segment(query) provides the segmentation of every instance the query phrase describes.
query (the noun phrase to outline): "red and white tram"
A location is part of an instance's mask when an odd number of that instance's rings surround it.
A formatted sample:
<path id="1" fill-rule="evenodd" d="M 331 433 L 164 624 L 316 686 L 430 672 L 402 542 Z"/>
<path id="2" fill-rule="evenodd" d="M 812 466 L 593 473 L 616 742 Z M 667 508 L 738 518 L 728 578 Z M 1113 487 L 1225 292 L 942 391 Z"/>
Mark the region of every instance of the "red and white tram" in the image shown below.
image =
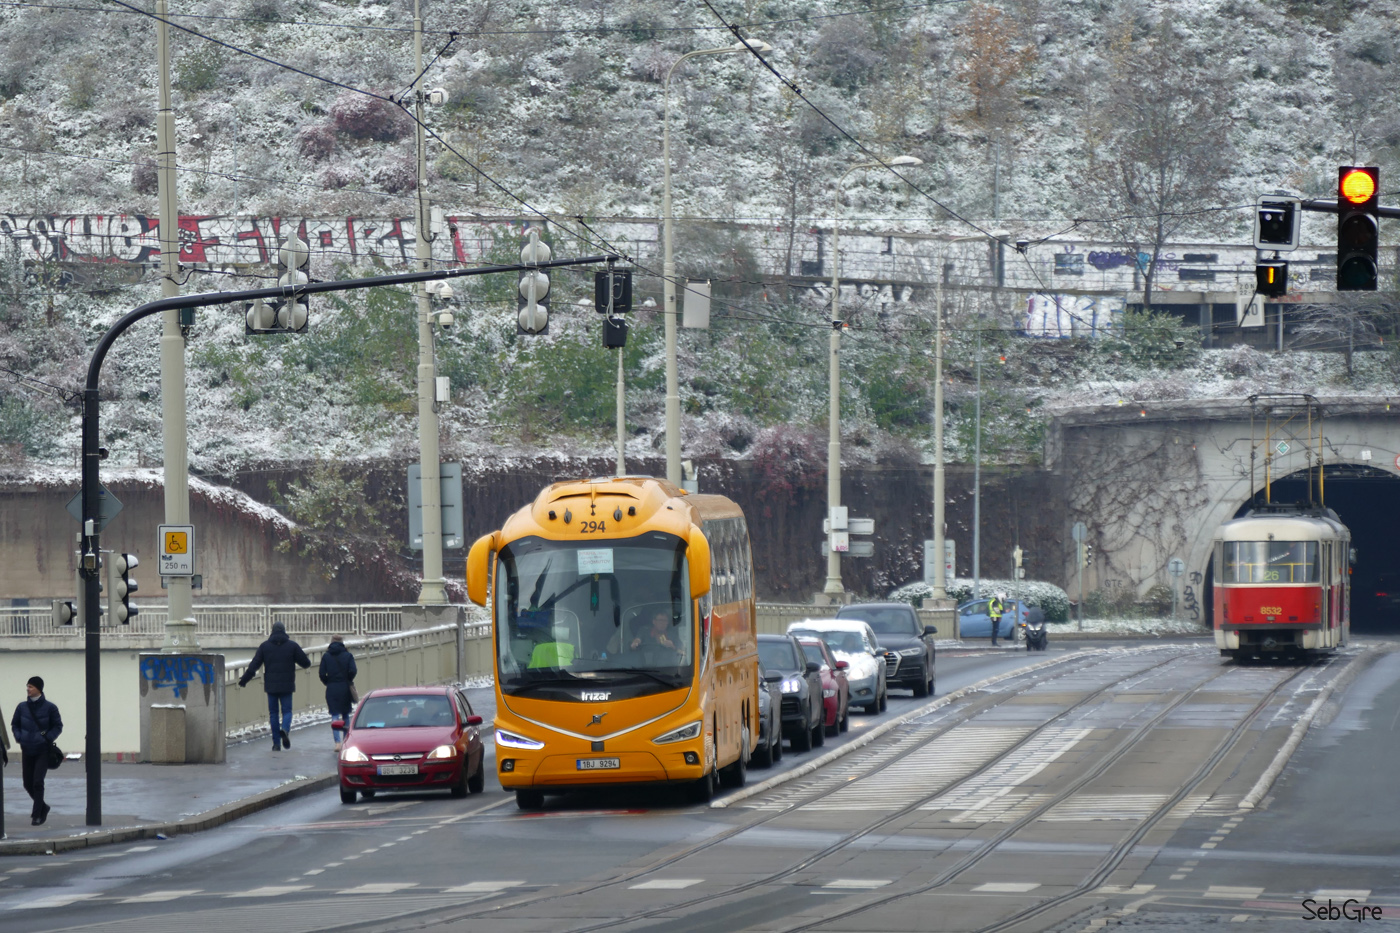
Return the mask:
<path id="1" fill-rule="evenodd" d="M 1328 508 L 1265 506 L 1221 525 L 1214 537 L 1214 635 L 1222 654 L 1236 659 L 1315 655 L 1330 652 L 1346 644 L 1349 633 L 1350 532 Z"/>

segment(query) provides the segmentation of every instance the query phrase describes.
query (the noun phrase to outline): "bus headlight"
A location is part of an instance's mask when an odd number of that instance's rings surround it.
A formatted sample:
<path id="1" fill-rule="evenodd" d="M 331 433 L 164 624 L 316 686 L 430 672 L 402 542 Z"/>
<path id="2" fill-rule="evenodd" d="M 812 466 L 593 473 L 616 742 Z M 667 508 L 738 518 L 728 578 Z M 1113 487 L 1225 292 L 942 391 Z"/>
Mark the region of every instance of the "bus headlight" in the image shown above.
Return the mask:
<path id="1" fill-rule="evenodd" d="M 495 741 L 499 745 L 511 748 L 534 750 L 544 748 L 544 743 L 497 728 L 495 735 Z"/>
<path id="2" fill-rule="evenodd" d="M 652 740 L 656 744 L 667 744 L 694 739 L 700 735 L 702 728 L 702 721 L 696 721 L 664 734 Z"/>

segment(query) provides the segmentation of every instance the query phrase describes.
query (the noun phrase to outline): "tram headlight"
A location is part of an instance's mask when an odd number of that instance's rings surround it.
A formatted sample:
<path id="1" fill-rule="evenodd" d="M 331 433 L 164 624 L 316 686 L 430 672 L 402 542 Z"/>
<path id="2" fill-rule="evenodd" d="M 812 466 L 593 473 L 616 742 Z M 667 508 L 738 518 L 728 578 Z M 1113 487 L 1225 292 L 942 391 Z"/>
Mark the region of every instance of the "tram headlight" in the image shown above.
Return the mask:
<path id="1" fill-rule="evenodd" d="M 441 745 L 432 750 L 426 757 L 430 760 L 439 759 L 449 759 L 455 757 L 457 753 L 455 746 L 451 745 Z"/>
<path id="2" fill-rule="evenodd" d="M 695 721 L 680 728 L 670 731 L 652 740 L 656 744 L 666 744 L 695 739 L 700 735 L 703 725 L 702 721 Z"/>
<path id="3" fill-rule="evenodd" d="M 498 745 L 513 748 L 531 750 L 544 748 L 544 743 L 497 728 L 495 734 L 495 740 Z"/>

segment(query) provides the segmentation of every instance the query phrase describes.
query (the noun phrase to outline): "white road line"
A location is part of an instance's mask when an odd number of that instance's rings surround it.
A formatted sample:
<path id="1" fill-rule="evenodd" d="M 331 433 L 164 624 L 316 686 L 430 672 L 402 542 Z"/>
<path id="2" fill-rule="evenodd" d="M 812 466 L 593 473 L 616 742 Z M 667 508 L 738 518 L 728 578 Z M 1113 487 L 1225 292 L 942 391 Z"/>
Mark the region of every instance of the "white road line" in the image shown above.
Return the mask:
<path id="1" fill-rule="evenodd" d="M 247 891 L 225 895 L 229 898 L 240 898 L 273 897 L 294 893 L 311 889 L 312 885 L 287 885 L 285 886 L 267 886 L 251 889 Z"/>
<path id="2" fill-rule="evenodd" d="M 33 909 L 56 908 L 98 897 L 98 893 L 82 893 L 78 894 L 56 895 L 44 897 L 25 903 L 17 905 L 17 909 Z"/>
<path id="3" fill-rule="evenodd" d="M 470 894 L 495 893 L 510 888 L 525 885 L 526 881 L 512 880 L 501 880 L 499 881 L 479 881 L 445 889 L 442 893 L 449 894 Z"/>
<path id="4" fill-rule="evenodd" d="M 882 887 L 893 883 L 888 879 L 834 879 L 822 885 L 823 889 L 857 890 L 866 890 Z"/>
<path id="5" fill-rule="evenodd" d="M 1040 887 L 1040 883 L 1022 882 L 990 882 L 972 888 L 972 892 L 987 893 L 1026 893 Z"/>
<path id="6" fill-rule="evenodd" d="M 303 873 L 303 876 L 314 876 L 322 873 L 326 870 L 318 868 Z"/>
<path id="7" fill-rule="evenodd" d="M 655 879 L 629 886 L 633 890 L 678 890 L 702 883 L 704 879 Z"/>
<path id="8" fill-rule="evenodd" d="M 166 902 L 203 893 L 202 889 L 186 889 L 182 890 L 160 890 L 122 899 L 118 902 L 124 904 Z"/>
<path id="9" fill-rule="evenodd" d="M 1331 898 L 1352 899 L 1360 901 L 1365 901 L 1371 893 L 1371 889 L 1338 889 L 1327 888 L 1314 891 L 1312 896 L 1318 898 Z"/>
<path id="10" fill-rule="evenodd" d="M 152 846 L 136 846 L 123 850 L 128 853 L 151 851 L 155 850 L 158 847 Z"/>
<path id="11" fill-rule="evenodd" d="M 1259 897 L 1265 889 L 1261 887 L 1247 887 L 1210 885 L 1204 894 L 1205 898 L 1253 900 Z"/>
<path id="12" fill-rule="evenodd" d="M 1095 893 L 1110 894 L 1125 894 L 1130 895 L 1145 894 L 1155 889 L 1155 884 L 1135 884 L 1127 887 L 1120 885 L 1105 885 L 1098 888 Z"/>
<path id="13" fill-rule="evenodd" d="M 402 890 L 417 887 L 417 883 L 382 882 L 384 883 L 367 883 L 354 888 L 341 890 L 337 893 L 343 895 L 358 894 L 390 894 Z"/>
<path id="14" fill-rule="evenodd" d="M 18 867 L 10 869 L 5 873 L 10 874 L 15 874 L 28 873 L 41 870 L 39 867 Z"/>
<path id="15" fill-rule="evenodd" d="M 1248 914 L 1238 914 L 1231 917 L 1231 922 L 1247 922 L 1252 919 L 1252 915 Z"/>

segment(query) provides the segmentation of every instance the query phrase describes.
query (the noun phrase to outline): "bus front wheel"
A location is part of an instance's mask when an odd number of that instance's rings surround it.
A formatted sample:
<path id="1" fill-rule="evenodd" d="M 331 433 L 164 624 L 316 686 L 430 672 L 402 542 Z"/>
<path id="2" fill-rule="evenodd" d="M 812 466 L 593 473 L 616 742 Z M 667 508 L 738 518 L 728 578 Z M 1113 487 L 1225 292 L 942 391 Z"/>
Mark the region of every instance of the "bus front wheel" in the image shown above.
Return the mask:
<path id="1" fill-rule="evenodd" d="M 531 789 L 518 789 L 516 792 L 516 801 L 519 809 L 528 811 L 542 809 L 544 801 L 544 795 L 542 791 Z"/>

